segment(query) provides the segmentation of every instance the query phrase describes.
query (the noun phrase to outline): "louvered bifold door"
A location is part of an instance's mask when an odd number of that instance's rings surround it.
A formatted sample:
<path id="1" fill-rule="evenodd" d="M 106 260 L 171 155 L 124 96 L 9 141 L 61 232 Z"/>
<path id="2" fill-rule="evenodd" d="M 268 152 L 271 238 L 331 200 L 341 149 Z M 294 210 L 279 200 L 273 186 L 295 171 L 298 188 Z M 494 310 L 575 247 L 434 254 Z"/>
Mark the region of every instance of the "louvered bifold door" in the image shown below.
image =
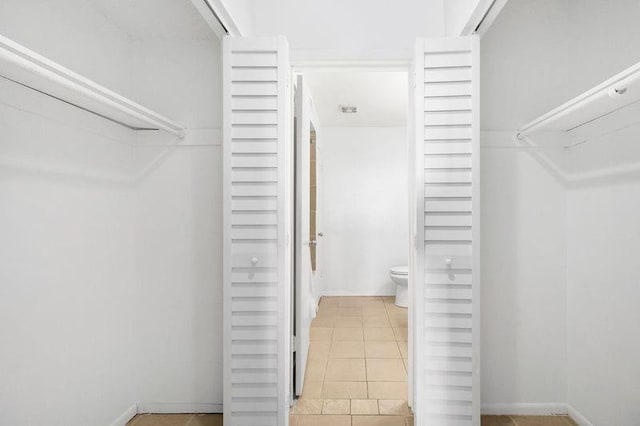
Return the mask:
<path id="1" fill-rule="evenodd" d="M 424 173 L 419 173 L 418 194 L 417 259 L 414 274 L 424 280 L 416 279 L 416 335 L 416 424 L 434 426 L 464 426 L 479 425 L 479 250 L 479 85 L 478 40 L 474 37 L 418 40 L 415 61 L 416 91 L 415 95 L 417 168 Z"/>
<path id="2" fill-rule="evenodd" d="M 287 390 L 289 320 L 284 308 L 288 294 L 286 279 L 286 228 L 285 219 L 286 187 L 285 162 L 288 143 L 289 78 L 288 47 L 284 38 L 258 38 L 226 37 L 223 44 L 223 154 L 224 194 L 223 208 L 224 234 L 223 239 L 224 367 L 224 425 L 229 426 L 269 426 L 284 425 L 288 417 Z"/>

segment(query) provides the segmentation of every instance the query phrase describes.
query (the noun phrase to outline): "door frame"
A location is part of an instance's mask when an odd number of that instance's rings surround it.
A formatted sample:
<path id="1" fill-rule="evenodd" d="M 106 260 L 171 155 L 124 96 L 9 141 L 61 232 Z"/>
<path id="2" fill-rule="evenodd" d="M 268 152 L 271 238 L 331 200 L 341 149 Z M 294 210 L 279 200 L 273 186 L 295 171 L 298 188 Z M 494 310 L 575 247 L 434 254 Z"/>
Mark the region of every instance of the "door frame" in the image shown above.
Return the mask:
<path id="1" fill-rule="evenodd" d="M 415 151 L 416 138 L 414 128 L 415 121 L 412 115 L 414 94 L 414 64 L 412 60 L 323 60 L 315 61 L 301 60 L 297 61 L 291 60 L 292 76 L 312 72 L 406 72 L 408 76 L 407 96 L 408 102 L 407 131 L 407 137 L 409 153 L 408 163 L 408 178 L 410 182 L 407 198 L 409 209 L 409 238 L 407 242 L 409 249 L 409 257 L 419 258 L 418 246 L 415 242 L 416 216 L 413 210 L 421 206 L 415 205 L 415 196 L 418 183 L 417 173 L 413 173 L 415 166 L 411 157 Z M 414 300 L 415 284 L 414 280 L 409 279 L 408 334 L 408 360 L 409 364 L 408 373 L 408 405 L 413 408 L 416 395 L 415 388 L 416 382 L 414 362 L 416 345 L 414 329 L 416 312 Z M 291 312 L 293 306 L 286 306 L 287 312 Z M 289 351 L 293 350 L 289 341 Z M 297 214 L 297 207 L 293 214 Z M 315 256 L 319 256 L 318 250 Z M 292 298 L 289 303 L 293 303 Z"/>
<path id="2" fill-rule="evenodd" d="M 281 425 L 288 424 L 289 402 L 291 338 L 290 326 L 292 269 L 291 264 L 291 216 L 295 211 L 292 204 L 292 181 L 293 161 L 290 139 L 293 126 L 289 121 L 292 117 L 291 78 L 296 66 L 291 67 L 288 58 L 288 45 L 284 37 L 271 38 L 246 38 L 232 43 L 226 38 L 223 44 L 223 103 L 230 102 L 223 109 L 223 155 L 223 199 L 225 208 L 223 214 L 223 243 L 224 251 L 223 262 L 224 386 L 224 400 L 225 424 L 232 424 L 234 412 L 253 418 L 267 413 Z M 256 126 L 276 126 L 276 132 L 265 133 L 268 140 L 276 140 L 277 148 L 276 170 L 277 178 L 276 223 L 277 229 L 276 250 L 271 249 L 263 260 L 268 262 L 269 268 L 275 269 L 277 293 L 259 297 L 262 301 L 251 300 L 241 308 L 251 312 L 271 312 L 275 323 L 266 326 L 259 322 L 257 327 L 269 327 L 270 334 L 265 334 L 260 330 L 251 329 L 248 339 L 246 333 L 238 334 L 238 340 L 254 341 L 258 340 L 268 342 L 256 351 L 252 342 L 252 355 L 267 355 L 265 367 L 257 368 L 259 377 L 250 377 L 246 380 L 246 371 L 240 371 L 235 379 L 232 373 L 233 352 L 231 343 L 236 330 L 232 330 L 231 314 L 233 310 L 231 303 L 233 286 L 232 262 L 237 260 L 240 268 L 247 269 L 254 268 L 259 260 L 254 253 L 264 254 L 258 250 L 253 249 L 240 253 L 242 257 L 232 258 L 233 241 L 231 232 L 232 198 L 232 143 L 234 139 L 232 131 L 232 96 L 262 96 L 261 94 L 243 89 L 241 94 L 234 95 L 231 88 L 233 82 L 230 78 L 233 66 L 230 58 L 236 53 L 255 55 L 257 51 L 277 57 L 265 63 L 267 68 L 275 68 L 276 74 L 267 74 L 276 87 L 275 103 L 266 104 L 270 110 L 276 110 L 275 123 L 255 122 Z M 409 350 L 408 401 L 416 410 L 417 420 L 423 410 L 421 401 L 422 387 L 418 386 L 424 379 L 422 372 L 415 364 L 421 364 L 417 344 L 421 342 L 415 336 L 425 327 L 418 322 L 424 313 L 417 309 L 423 301 L 420 297 L 423 285 L 422 275 L 415 263 L 426 262 L 419 250 L 424 245 L 414 237 L 422 234 L 420 217 L 424 218 L 423 198 L 411 201 L 415 195 L 424 192 L 424 174 L 422 169 L 415 170 L 411 162 L 418 162 L 420 156 L 412 155 L 408 160 L 412 186 L 409 191 L 407 202 L 410 206 L 410 223 L 409 256 L 417 256 L 417 262 L 410 263 L 414 277 L 409 280 L 410 301 L 409 306 Z M 471 262 L 474 275 L 472 305 L 472 352 L 472 405 L 474 425 L 480 425 L 479 375 L 479 294 L 480 288 L 479 219 L 479 125 L 479 55 L 477 38 L 472 41 L 473 72 L 472 113 L 472 142 L 474 151 L 472 188 L 473 234 Z M 425 70 L 419 66 L 421 59 L 416 59 L 414 73 L 412 62 L 371 62 L 327 61 L 305 69 L 316 71 L 397 71 L 408 72 L 409 79 L 413 84 L 409 85 L 408 98 L 416 107 L 422 103 L 419 95 L 423 79 L 418 77 Z M 260 406 L 256 406 L 254 401 L 233 401 L 231 390 L 234 383 L 247 384 L 268 384 L 277 389 L 268 396 L 259 396 L 264 400 Z M 407 122 L 409 147 L 415 155 L 425 148 L 419 136 L 424 133 L 422 108 L 416 108 L 414 116 L 409 113 Z M 258 67 L 266 57 L 243 59 L 237 63 L 240 68 Z M 253 204 L 247 206 L 257 211 L 273 211 L 273 203 Z M 256 133 L 242 130 L 235 139 L 254 138 Z M 245 370 L 245 366 L 255 367 L 250 360 L 242 359 L 240 370 Z M 451 43 L 447 40 L 428 39 L 434 43 Z M 239 50 L 231 51 L 231 44 L 240 46 Z M 262 197 L 255 191 L 250 197 Z M 258 386 L 258 392 L 264 395 L 262 386 Z M 423 57 L 423 51 L 418 51 L 417 58 Z M 252 294 L 243 298 L 256 299 Z M 412 212 L 417 214 L 417 218 L 411 216 Z M 244 127 L 248 123 L 238 123 Z M 433 50 L 438 53 L 447 51 Z M 274 302 L 278 310 L 273 309 Z"/>

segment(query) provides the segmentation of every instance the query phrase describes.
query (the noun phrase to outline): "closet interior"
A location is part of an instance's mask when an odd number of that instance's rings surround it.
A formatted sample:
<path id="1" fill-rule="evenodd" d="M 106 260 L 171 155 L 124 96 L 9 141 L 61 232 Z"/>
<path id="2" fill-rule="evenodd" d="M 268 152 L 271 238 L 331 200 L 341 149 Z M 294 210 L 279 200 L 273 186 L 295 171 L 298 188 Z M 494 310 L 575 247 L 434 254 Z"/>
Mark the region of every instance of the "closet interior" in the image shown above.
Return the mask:
<path id="1" fill-rule="evenodd" d="M 191 2 L 147 0 L 137 1 L 67 0 L 63 2 L 7 0 L 0 4 L 0 201 L 0 232 L 3 242 L 0 249 L 0 334 L 4 343 L 0 356 L 2 370 L 0 424 L 64 424 L 109 425 L 122 416 L 138 412 L 222 412 L 222 356 L 219 349 L 222 331 L 222 288 L 212 284 L 221 281 L 221 240 L 220 40 Z"/>

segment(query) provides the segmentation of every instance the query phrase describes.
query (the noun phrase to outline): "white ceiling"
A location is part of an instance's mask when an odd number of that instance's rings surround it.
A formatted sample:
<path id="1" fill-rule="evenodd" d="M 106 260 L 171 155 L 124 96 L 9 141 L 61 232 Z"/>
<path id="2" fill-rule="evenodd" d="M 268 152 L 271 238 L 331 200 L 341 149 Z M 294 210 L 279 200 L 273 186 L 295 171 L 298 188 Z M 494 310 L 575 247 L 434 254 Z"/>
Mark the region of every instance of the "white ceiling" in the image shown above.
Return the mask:
<path id="1" fill-rule="evenodd" d="M 305 82 L 309 85 L 320 123 L 321 127 L 345 126 L 350 127 L 370 127 L 407 126 L 408 96 L 408 73 L 402 72 L 328 72 L 314 72 L 304 73 Z M 354 114 L 345 114 L 340 111 L 339 105 L 352 105 L 357 106 L 358 112 Z"/>
<path id="2" fill-rule="evenodd" d="M 285 35 L 289 41 L 292 59 L 321 59 L 346 60 L 369 59 L 373 60 L 390 59 L 411 59 L 416 36 L 435 37 L 444 35 L 443 3 L 450 0 L 255 0 L 255 35 Z"/>
<path id="3" fill-rule="evenodd" d="M 127 34 L 134 40 L 145 39 L 200 40 L 216 38 L 212 31 L 190 1 L 186 0 L 88 0 L 104 17 Z"/>

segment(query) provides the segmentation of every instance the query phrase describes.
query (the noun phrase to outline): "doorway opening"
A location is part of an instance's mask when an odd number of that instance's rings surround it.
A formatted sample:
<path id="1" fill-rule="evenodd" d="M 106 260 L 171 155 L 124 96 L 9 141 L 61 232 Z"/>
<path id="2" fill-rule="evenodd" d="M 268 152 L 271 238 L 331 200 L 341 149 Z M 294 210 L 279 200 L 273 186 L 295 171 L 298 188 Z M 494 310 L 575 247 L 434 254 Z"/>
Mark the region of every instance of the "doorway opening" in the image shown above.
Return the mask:
<path id="1" fill-rule="evenodd" d="M 408 277 L 396 271 L 409 264 L 411 214 L 410 203 L 413 176 L 409 153 L 412 142 L 409 109 L 410 90 L 408 65 L 397 67 L 340 69 L 308 68 L 295 70 L 294 109 L 295 239 L 293 296 L 291 309 L 293 320 L 292 358 L 292 424 L 304 424 L 306 416 L 333 415 L 332 424 L 370 424 L 373 420 L 368 416 L 385 416 L 385 424 L 412 424 L 412 380 L 411 305 L 407 305 Z M 404 302 L 395 303 L 398 289 L 404 294 Z M 392 268 L 397 279 L 391 280 Z"/>

